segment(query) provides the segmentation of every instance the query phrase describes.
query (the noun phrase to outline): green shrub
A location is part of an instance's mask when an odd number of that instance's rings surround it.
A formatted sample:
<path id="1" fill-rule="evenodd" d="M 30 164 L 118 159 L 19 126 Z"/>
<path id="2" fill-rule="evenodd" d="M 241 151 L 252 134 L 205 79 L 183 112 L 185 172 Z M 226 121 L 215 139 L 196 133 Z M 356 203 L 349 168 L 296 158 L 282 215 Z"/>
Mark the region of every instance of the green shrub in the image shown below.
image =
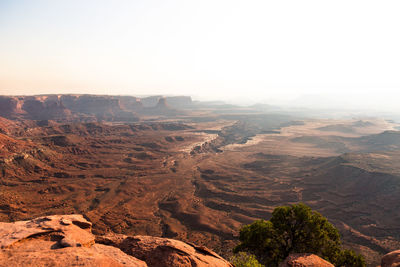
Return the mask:
<path id="1" fill-rule="evenodd" d="M 313 253 L 327 260 L 337 266 L 348 266 L 361 267 L 365 266 L 365 262 L 363 258 L 352 251 L 342 249 L 339 232 L 328 220 L 319 213 L 311 210 L 312 209 L 301 203 L 296 205 L 279 207 L 275 208 L 269 221 L 259 220 L 251 224 L 241 228 L 239 238 L 241 242 L 234 250 L 235 253 L 244 251 L 255 255 L 259 262 L 268 266 L 276 266 L 287 257 L 290 253 Z"/>
<path id="2" fill-rule="evenodd" d="M 240 252 L 238 253 L 232 257 L 231 262 L 235 267 L 265 267 L 264 265 L 260 264 L 254 255 L 249 254 L 245 252 Z"/>
<path id="3" fill-rule="evenodd" d="M 337 266 L 357 266 L 355 267 L 362 266 L 366 266 L 365 260 L 361 255 L 357 255 L 354 251 L 350 250 L 342 250 L 341 254 L 336 263 Z"/>

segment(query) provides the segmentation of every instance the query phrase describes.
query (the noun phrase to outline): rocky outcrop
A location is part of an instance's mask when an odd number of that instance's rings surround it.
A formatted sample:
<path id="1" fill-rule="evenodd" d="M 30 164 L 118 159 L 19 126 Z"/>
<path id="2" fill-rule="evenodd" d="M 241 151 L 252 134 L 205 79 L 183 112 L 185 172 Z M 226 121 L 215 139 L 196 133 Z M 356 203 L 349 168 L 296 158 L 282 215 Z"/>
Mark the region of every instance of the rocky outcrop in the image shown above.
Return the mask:
<path id="1" fill-rule="evenodd" d="M 160 98 L 156 106 L 156 108 L 163 109 L 168 109 L 169 107 L 167 103 L 167 101 L 165 97 L 161 98 Z"/>
<path id="2" fill-rule="evenodd" d="M 175 109 L 175 107 L 171 107 L 170 102 L 169 104 L 168 98 L 164 97 L 159 97 L 155 106 L 147 107 L 149 106 L 144 105 L 144 108 L 139 111 L 140 114 L 144 115 L 148 115 L 155 116 L 153 115 L 170 116 L 185 115 L 187 111 Z M 153 100 L 156 98 L 150 98 Z"/>
<path id="3" fill-rule="evenodd" d="M 2 116 L 8 118 L 12 118 L 16 116 L 16 114 L 20 113 L 21 111 L 18 104 L 18 98 L 14 97 L 4 96 L 0 96 L 0 116 Z"/>
<path id="4" fill-rule="evenodd" d="M 42 217 L 28 221 L 20 221 L 12 223 L 0 223 L 0 266 L 72 266 L 76 265 L 85 266 L 147 266 L 144 262 L 128 255 L 116 248 L 99 244 L 95 244 L 95 237 L 91 232 L 91 223 L 84 219 L 82 215 L 56 215 L 50 216 Z"/>
<path id="5" fill-rule="evenodd" d="M 71 96 L 65 95 L 67 96 L 61 96 L 61 99 L 66 107 L 75 112 L 99 115 L 104 115 L 115 112 L 121 110 L 118 99 L 114 99 L 111 97 L 107 96 L 87 95 L 83 95 Z"/>
<path id="6" fill-rule="evenodd" d="M 9 96 L 0 96 L 0 116 L 13 119 L 21 117 L 27 119 L 39 120 L 58 119 L 67 119 L 71 116 L 71 112 L 61 103 L 57 95 L 51 95 L 47 96 L 21 96 L 17 97 Z"/>
<path id="7" fill-rule="evenodd" d="M 89 115 L 95 115 L 99 120 L 114 121 L 137 121 L 138 117 L 132 112 L 136 107 L 140 107 L 140 104 L 136 105 L 137 99 L 133 97 L 116 97 L 112 96 L 90 95 L 61 95 L 60 98 L 62 102 L 67 108 L 76 113 L 81 113 Z M 120 103 L 122 98 L 123 100 L 124 103 Z"/>
<path id="8" fill-rule="evenodd" d="M 140 99 L 140 101 L 144 107 L 152 107 L 156 106 L 160 98 L 162 98 L 162 96 L 148 96 L 150 97 L 145 97 Z"/>
<path id="9" fill-rule="evenodd" d="M 215 253 L 206 248 L 189 244 L 176 240 L 146 236 L 136 236 L 132 237 L 120 235 L 109 235 L 105 237 L 95 237 L 91 232 L 92 224 L 81 215 L 56 215 L 42 217 L 27 221 L 20 221 L 12 223 L 0 223 L 0 266 L 122 266 L 155 266 L 159 267 L 176 266 L 180 267 L 191 266 L 233 266 Z"/>
<path id="10" fill-rule="evenodd" d="M 143 105 L 145 107 L 155 107 L 160 101 L 160 99 L 165 99 L 166 102 L 170 105 L 175 108 L 187 108 L 192 106 L 193 102 L 190 96 L 171 96 L 167 97 L 161 96 L 151 96 L 149 97 L 141 98 L 140 101 Z"/>
<path id="11" fill-rule="evenodd" d="M 26 117 L 30 119 L 38 120 L 61 119 L 68 119 L 71 115 L 71 111 L 64 107 L 62 103 L 58 99 L 53 97 L 44 99 L 33 97 L 25 99 L 22 105 L 22 110 L 26 111 Z"/>
<path id="12" fill-rule="evenodd" d="M 139 98 L 131 96 L 118 96 L 119 101 L 122 108 L 129 111 L 135 111 L 139 110 L 143 108 L 143 105 Z"/>
<path id="13" fill-rule="evenodd" d="M 175 108 L 187 108 L 192 106 L 192 101 L 190 97 L 186 96 L 165 97 L 161 96 L 153 96 L 142 98 L 130 96 L 87 95 L 71 95 L 46 95 L 24 96 L 0 96 L 0 116 L 13 119 L 18 118 L 37 120 L 53 120 L 58 121 L 62 120 L 77 121 L 93 121 L 97 120 L 114 121 L 125 121 L 134 122 L 139 120 L 137 113 L 144 115 L 172 115 L 181 114 L 182 110 L 178 112 Z"/>
<path id="14" fill-rule="evenodd" d="M 304 254 L 292 254 L 287 257 L 284 262 L 283 262 L 278 266 L 283 267 L 334 267 L 334 265 L 314 254 L 306 254 L 302 253 Z"/>
<path id="15" fill-rule="evenodd" d="M 170 266 L 183 267 L 196 266 L 200 267 L 204 266 L 228 266 L 233 266 L 217 254 L 205 247 L 187 243 L 180 241 L 171 239 L 146 236 L 135 236 L 131 237 L 122 235 L 107 235 L 109 236 L 99 237 L 97 241 L 101 243 L 114 246 L 119 248 L 126 253 L 144 261 L 150 266 Z"/>
<path id="16" fill-rule="evenodd" d="M 138 118 L 133 111 L 141 107 L 141 103 L 137 98 L 131 97 L 124 97 L 93 95 L 40 95 L 38 96 L 0 96 L 0 116 L 13 119 L 20 118 L 34 120 L 77 121 L 93 121 L 97 120 L 116 121 L 138 121 Z M 125 105 L 120 103 L 123 98 Z"/>
<path id="17" fill-rule="evenodd" d="M 396 251 L 391 252 L 383 256 L 382 260 L 381 261 L 381 267 L 399 267 L 400 265 L 400 250 L 396 250 Z"/>

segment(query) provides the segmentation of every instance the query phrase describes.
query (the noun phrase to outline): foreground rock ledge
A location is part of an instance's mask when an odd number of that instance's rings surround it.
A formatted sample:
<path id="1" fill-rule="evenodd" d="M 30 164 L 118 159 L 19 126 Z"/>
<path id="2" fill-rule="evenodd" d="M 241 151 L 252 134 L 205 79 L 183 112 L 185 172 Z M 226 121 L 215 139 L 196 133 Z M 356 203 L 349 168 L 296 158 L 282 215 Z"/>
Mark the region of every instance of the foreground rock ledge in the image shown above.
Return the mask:
<path id="1" fill-rule="evenodd" d="M 55 215 L 37 218 L 29 221 L 20 221 L 12 223 L 0 223 L 0 266 L 124 266 L 155 266 L 159 267 L 168 266 L 229 266 L 233 266 L 217 254 L 206 248 L 175 240 L 146 236 L 138 236 L 110 235 L 102 237 L 95 237 L 91 232 L 92 224 L 80 215 Z"/>
<path id="2" fill-rule="evenodd" d="M 278 266 L 281 267 L 334 267 L 334 265 L 316 255 L 312 254 L 304 253 L 300 253 L 296 254 L 292 254 L 287 257 L 284 262 L 283 262 Z"/>

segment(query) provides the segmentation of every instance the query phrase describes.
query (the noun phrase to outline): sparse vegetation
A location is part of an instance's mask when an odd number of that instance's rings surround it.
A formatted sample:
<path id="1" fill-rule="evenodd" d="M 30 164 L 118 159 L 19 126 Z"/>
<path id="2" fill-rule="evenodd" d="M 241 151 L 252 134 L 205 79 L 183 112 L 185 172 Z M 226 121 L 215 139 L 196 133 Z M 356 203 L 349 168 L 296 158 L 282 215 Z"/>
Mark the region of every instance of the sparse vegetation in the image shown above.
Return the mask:
<path id="1" fill-rule="evenodd" d="M 244 252 L 239 252 L 231 258 L 231 263 L 236 267 L 265 267 L 264 265 L 260 264 L 254 255 Z"/>
<path id="2" fill-rule="evenodd" d="M 323 215 L 335 222 L 350 226 L 343 231 L 342 241 L 366 256 L 367 265 L 376 266 L 380 264 L 382 252 L 398 249 L 396 209 L 386 208 L 400 202 L 400 132 L 388 131 L 398 126 L 395 122 L 377 118 L 360 121 L 349 119 L 307 118 L 307 114 L 299 115 L 297 110 L 283 114 L 273 112 L 267 107 L 264 112 L 255 107 L 238 107 L 216 104 L 185 101 L 176 105 L 164 101 L 164 108 L 155 108 L 160 97 L 142 98 L 120 96 L 72 95 L 55 95 L 34 96 L 0 96 L 0 175 L 1 179 L 0 192 L 7 192 L 0 200 L 0 216 L 2 221 L 15 221 L 34 217 L 44 211 L 48 214 L 75 213 L 90 209 L 86 215 L 94 222 L 94 231 L 99 234 L 115 231 L 124 234 L 135 233 L 149 235 L 159 234 L 161 220 L 163 235 L 170 237 L 188 236 L 188 241 L 204 244 L 220 253 L 224 257 L 230 257 L 233 247 L 226 245 L 233 241 L 228 233 L 235 231 L 245 218 L 255 216 L 269 220 L 271 215 L 269 208 L 272 204 L 280 206 L 293 201 L 313 201 L 315 206 L 324 205 Z M 38 103 L 39 110 L 24 110 L 24 104 L 33 99 Z M 370 225 L 378 224 L 381 231 L 365 231 L 365 226 L 360 220 Z M 349 261 L 350 253 L 343 253 L 342 262 Z M 378 243 L 364 241 L 378 239 Z M 339 126 L 350 131 L 340 131 Z M 355 201 L 358 205 L 346 205 Z M 174 113 L 181 110 L 181 116 Z"/>
<path id="3" fill-rule="evenodd" d="M 327 260 L 337 266 L 365 266 L 365 261 L 362 256 L 356 254 L 352 251 L 348 250 L 342 248 L 339 234 L 337 229 L 324 217 L 319 213 L 311 210 L 311 208 L 303 204 L 297 204 L 297 205 L 277 207 L 273 212 L 270 221 L 258 220 L 251 224 L 241 228 L 240 233 L 240 239 L 241 243 L 234 249 L 234 253 L 247 252 L 255 255 L 259 262 L 268 266 L 276 266 L 287 257 L 290 253 L 313 253 Z"/>

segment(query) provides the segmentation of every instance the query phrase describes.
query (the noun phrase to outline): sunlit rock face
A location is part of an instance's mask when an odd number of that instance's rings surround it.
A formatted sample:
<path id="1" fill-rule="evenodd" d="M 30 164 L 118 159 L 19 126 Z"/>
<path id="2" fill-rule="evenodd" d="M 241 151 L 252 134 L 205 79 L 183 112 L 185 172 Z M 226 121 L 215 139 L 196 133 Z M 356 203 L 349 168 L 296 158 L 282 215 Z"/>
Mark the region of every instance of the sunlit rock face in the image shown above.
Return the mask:
<path id="1" fill-rule="evenodd" d="M 26 221 L 19 221 L 11 223 L 0 223 L 0 266 L 111 266 L 134 266 L 138 267 L 151 266 L 163 267 L 172 266 L 184 267 L 195 266 L 224 266 L 231 267 L 232 265 L 218 255 L 207 248 L 189 244 L 176 240 L 146 236 L 136 236 L 132 237 L 119 235 L 109 235 L 105 237 L 96 237 L 91 233 L 92 224 L 81 215 L 75 214 L 73 215 L 57 215 L 41 217 Z"/>
<path id="2" fill-rule="evenodd" d="M 278 266 L 283 267 L 335 267 L 332 264 L 316 255 L 312 254 L 303 253 L 301 254 L 292 254 L 287 257 L 284 262 L 283 262 Z"/>
<path id="3" fill-rule="evenodd" d="M 12 223 L 0 223 L 0 266 L 73 266 L 77 265 L 84 266 L 147 266 L 144 262 L 128 255 L 116 248 L 95 243 L 95 237 L 91 232 L 91 223 L 84 219 L 82 215 L 56 215 L 41 217 L 27 221 L 20 221 Z"/>
<path id="4" fill-rule="evenodd" d="M 208 266 L 223 267 L 233 267 L 230 263 L 214 252 L 203 246 L 199 246 L 172 239 L 162 238 L 147 236 L 132 236 L 134 237 L 112 234 L 103 237 L 99 237 L 97 241 L 104 244 L 115 246 L 119 248 L 126 253 L 145 261 L 150 266 L 169 266 L 188 267 L 193 266 L 204 267 Z"/>

